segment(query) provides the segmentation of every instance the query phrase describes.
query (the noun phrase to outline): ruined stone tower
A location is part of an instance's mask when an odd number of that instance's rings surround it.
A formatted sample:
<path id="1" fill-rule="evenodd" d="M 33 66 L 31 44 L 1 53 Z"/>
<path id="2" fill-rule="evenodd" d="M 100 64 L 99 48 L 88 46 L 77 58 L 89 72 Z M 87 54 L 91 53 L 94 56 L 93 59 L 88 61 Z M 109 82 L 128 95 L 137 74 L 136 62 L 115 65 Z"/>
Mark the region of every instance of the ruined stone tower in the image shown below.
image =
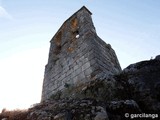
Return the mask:
<path id="1" fill-rule="evenodd" d="M 53 94 L 60 90 L 63 90 L 66 83 L 71 84 L 77 86 L 80 84 L 84 84 L 91 80 L 95 75 L 99 73 L 104 72 L 108 74 L 115 74 L 122 70 L 119 64 L 118 60 L 114 51 L 109 44 L 107 44 L 97 36 L 95 28 L 93 24 L 91 16 L 92 14 L 87 8 L 83 6 L 83 7 L 66 20 L 62 25 L 57 32 L 53 37 L 50 42 L 50 47 L 48 63 L 45 68 L 45 72 L 43 84 L 42 97 L 42 101 L 47 100 Z"/>

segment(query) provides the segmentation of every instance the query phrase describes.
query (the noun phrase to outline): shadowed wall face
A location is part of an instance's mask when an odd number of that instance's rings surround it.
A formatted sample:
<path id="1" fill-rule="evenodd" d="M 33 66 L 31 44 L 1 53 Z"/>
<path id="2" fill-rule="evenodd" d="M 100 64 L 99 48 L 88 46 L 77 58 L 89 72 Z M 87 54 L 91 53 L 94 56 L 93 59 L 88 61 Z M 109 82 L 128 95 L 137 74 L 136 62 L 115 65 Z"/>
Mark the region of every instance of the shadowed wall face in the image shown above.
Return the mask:
<path id="1" fill-rule="evenodd" d="M 109 44 L 107 44 L 97 36 L 95 28 L 92 21 L 91 15 L 92 13 L 85 7 L 83 7 L 79 10 L 63 23 L 63 24 L 52 39 L 51 42 L 48 61 L 48 64 L 46 65 L 44 79 L 43 84 L 42 97 L 42 101 L 49 99 L 51 95 L 55 94 L 57 91 L 65 89 L 64 88 L 65 84 L 71 84 L 75 86 L 80 86 L 78 85 L 84 84 L 91 80 L 97 73 L 105 72 L 109 74 L 107 75 L 119 73 L 121 70 L 118 60 L 114 51 Z"/>

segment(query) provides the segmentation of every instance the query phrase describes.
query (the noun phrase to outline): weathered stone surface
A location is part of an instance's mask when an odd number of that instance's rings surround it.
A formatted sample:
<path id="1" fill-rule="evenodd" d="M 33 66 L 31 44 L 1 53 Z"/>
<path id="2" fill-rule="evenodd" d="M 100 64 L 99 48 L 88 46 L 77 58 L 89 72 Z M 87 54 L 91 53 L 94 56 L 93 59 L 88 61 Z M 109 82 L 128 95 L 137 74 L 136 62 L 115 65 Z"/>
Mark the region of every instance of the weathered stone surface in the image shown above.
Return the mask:
<path id="1" fill-rule="evenodd" d="M 108 117 L 106 110 L 104 108 L 100 106 L 96 107 L 96 109 L 100 111 L 98 112 L 97 112 L 95 117 L 94 120 L 109 120 Z"/>
<path id="2" fill-rule="evenodd" d="M 90 80 L 96 75 L 103 72 L 108 73 L 108 75 L 118 74 L 121 70 L 118 60 L 114 51 L 109 44 L 107 44 L 101 39 L 97 36 L 94 25 L 93 24 L 91 16 L 91 12 L 85 7 L 83 7 L 75 13 L 68 19 L 66 20 L 57 32 L 50 42 L 51 42 L 49 54 L 48 63 L 45 68 L 45 72 L 43 84 L 42 97 L 42 101 L 49 99 L 51 95 L 55 94 L 56 92 L 61 91 L 65 88 L 65 84 L 71 84 L 75 86 L 80 86 L 78 85 L 84 84 Z"/>
<path id="3" fill-rule="evenodd" d="M 123 74 L 126 74 L 127 78 L 126 80 L 127 80 L 130 90 L 130 94 L 132 98 L 133 99 L 137 102 L 143 111 L 148 112 L 156 111 L 159 112 L 160 110 L 160 73 L 160 61 L 156 59 L 148 61 L 144 61 L 133 64 L 129 66 L 125 69 Z"/>
<path id="4" fill-rule="evenodd" d="M 48 101 L 38 104 L 32 108 L 29 109 L 28 118 L 30 120 L 39 119 L 44 120 L 42 119 L 49 120 L 108 120 L 107 112 L 103 106 L 100 106 L 103 104 L 98 103 L 96 100 L 92 99 L 70 99 L 72 100 L 66 99 L 62 99 L 60 100 L 52 100 Z"/>
<path id="5" fill-rule="evenodd" d="M 157 55 L 159 56 L 155 56 L 157 57 L 154 59 L 159 60 L 160 60 L 160 55 Z"/>
<path id="6" fill-rule="evenodd" d="M 156 58 L 148 61 L 144 61 L 129 65 L 129 66 L 120 73 L 115 75 L 111 74 L 110 71 L 95 72 L 94 76 L 89 78 L 87 83 L 86 82 L 80 86 L 75 86 L 70 84 L 66 85 L 64 91 L 59 93 L 52 97 L 52 99 L 56 99 L 61 100 L 66 102 L 62 103 L 57 103 L 55 109 L 57 110 L 69 108 L 72 108 L 70 114 L 69 113 L 70 118 L 89 120 L 121 120 L 125 119 L 125 113 L 133 114 L 136 113 L 151 113 L 160 114 L 160 76 L 160 61 Z M 56 115 L 62 114 L 64 118 L 67 113 L 59 111 Z M 70 102 L 65 101 L 66 97 Z M 77 116 L 76 113 L 82 114 Z M 85 111 L 81 108 L 85 108 Z M 86 74 L 86 71 L 83 72 Z"/>
<path id="7" fill-rule="evenodd" d="M 107 107 L 108 112 L 109 112 L 119 115 L 126 113 L 132 113 L 130 114 L 137 113 L 141 113 L 142 112 L 137 103 L 133 100 L 120 100 L 118 101 L 114 101 L 108 102 Z"/>
<path id="8" fill-rule="evenodd" d="M 147 114 L 147 113 L 160 115 L 160 84 L 159 85 L 160 77 L 160 61 L 156 59 L 152 60 L 139 62 L 131 65 L 126 68 L 120 74 L 107 76 L 109 75 L 104 72 L 100 73 L 94 76 L 92 80 L 88 82 L 81 86 L 77 87 L 67 84 L 65 90 L 57 92 L 52 97 L 52 99 L 33 105 L 33 107 L 29 109 L 25 116 L 27 115 L 27 119 L 23 117 L 24 120 L 83 120 L 124 120 L 130 118 L 125 118 L 125 113 L 132 114 L 138 113 Z M 13 118 L 19 118 L 15 120 L 22 120 L 19 114 Z M 4 114 L 0 114 L 0 118 L 9 117 Z"/>

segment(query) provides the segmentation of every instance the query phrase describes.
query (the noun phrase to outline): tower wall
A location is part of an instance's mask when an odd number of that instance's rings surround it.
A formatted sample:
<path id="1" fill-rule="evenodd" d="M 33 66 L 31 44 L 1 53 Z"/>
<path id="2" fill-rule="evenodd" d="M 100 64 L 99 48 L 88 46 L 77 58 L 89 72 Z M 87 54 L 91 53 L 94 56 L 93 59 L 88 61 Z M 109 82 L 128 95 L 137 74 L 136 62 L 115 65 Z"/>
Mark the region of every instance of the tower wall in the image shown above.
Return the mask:
<path id="1" fill-rule="evenodd" d="M 122 70 L 121 69 L 118 60 L 114 51 L 109 44 L 107 44 L 97 36 L 95 28 L 92 21 L 91 15 L 92 13 L 85 7 L 83 7 L 79 10 L 68 19 L 67 19 L 57 32 L 50 42 L 51 42 L 49 54 L 48 63 L 45 68 L 45 72 L 43 84 L 42 97 L 42 101 L 49 99 L 51 95 L 55 94 L 58 90 L 63 90 L 66 83 L 71 84 L 77 86 L 80 84 L 85 83 L 91 80 L 92 77 L 101 72 L 106 72 L 109 74 L 115 74 Z"/>

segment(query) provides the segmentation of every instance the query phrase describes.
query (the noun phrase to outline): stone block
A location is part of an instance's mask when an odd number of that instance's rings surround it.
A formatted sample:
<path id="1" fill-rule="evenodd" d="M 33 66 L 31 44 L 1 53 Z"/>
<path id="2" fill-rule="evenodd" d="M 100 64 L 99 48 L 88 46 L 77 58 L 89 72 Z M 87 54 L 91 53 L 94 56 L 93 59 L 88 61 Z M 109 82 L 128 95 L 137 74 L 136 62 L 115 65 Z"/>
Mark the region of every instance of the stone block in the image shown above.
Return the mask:
<path id="1" fill-rule="evenodd" d="M 64 78 L 68 75 L 66 74 L 67 73 L 63 74 L 59 77 L 59 80 L 65 79 Z"/>
<path id="2" fill-rule="evenodd" d="M 73 69 L 74 69 L 74 71 L 80 67 L 77 65 L 75 65 Z"/>
<path id="3" fill-rule="evenodd" d="M 81 80 L 85 78 L 85 76 L 84 72 L 82 72 L 78 75 L 78 79 Z"/>
<path id="4" fill-rule="evenodd" d="M 70 70 L 66 72 L 66 76 L 68 76 L 73 72 Z"/>
<path id="5" fill-rule="evenodd" d="M 92 59 L 89 61 L 91 66 L 92 65 L 93 65 L 97 63 L 97 59 L 95 58 L 93 59 Z"/>
<path id="6" fill-rule="evenodd" d="M 78 80 L 78 76 L 75 76 L 73 79 L 73 84 L 76 84 Z"/>
<path id="7" fill-rule="evenodd" d="M 93 72 L 90 66 L 89 68 L 84 71 L 85 76 L 91 75 L 90 74 Z"/>
<path id="8" fill-rule="evenodd" d="M 82 62 L 82 64 L 84 64 L 89 61 L 87 57 L 86 56 Z"/>
<path id="9" fill-rule="evenodd" d="M 82 56 L 79 58 L 79 61 L 83 62 L 81 61 L 83 61 L 85 57 L 83 56 Z"/>
<path id="10" fill-rule="evenodd" d="M 90 67 L 90 62 L 86 62 L 83 66 L 82 64 L 82 71 L 83 71 Z"/>
<path id="11" fill-rule="evenodd" d="M 82 72 L 81 66 L 80 68 L 78 68 L 75 72 L 75 76 L 76 76 Z"/>
<path id="12" fill-rule="evenodd" d="M 83 63 L 84 62 L 80 61 L 79 60 L 78 65 L 79 68 L 82 67 Z"/>

